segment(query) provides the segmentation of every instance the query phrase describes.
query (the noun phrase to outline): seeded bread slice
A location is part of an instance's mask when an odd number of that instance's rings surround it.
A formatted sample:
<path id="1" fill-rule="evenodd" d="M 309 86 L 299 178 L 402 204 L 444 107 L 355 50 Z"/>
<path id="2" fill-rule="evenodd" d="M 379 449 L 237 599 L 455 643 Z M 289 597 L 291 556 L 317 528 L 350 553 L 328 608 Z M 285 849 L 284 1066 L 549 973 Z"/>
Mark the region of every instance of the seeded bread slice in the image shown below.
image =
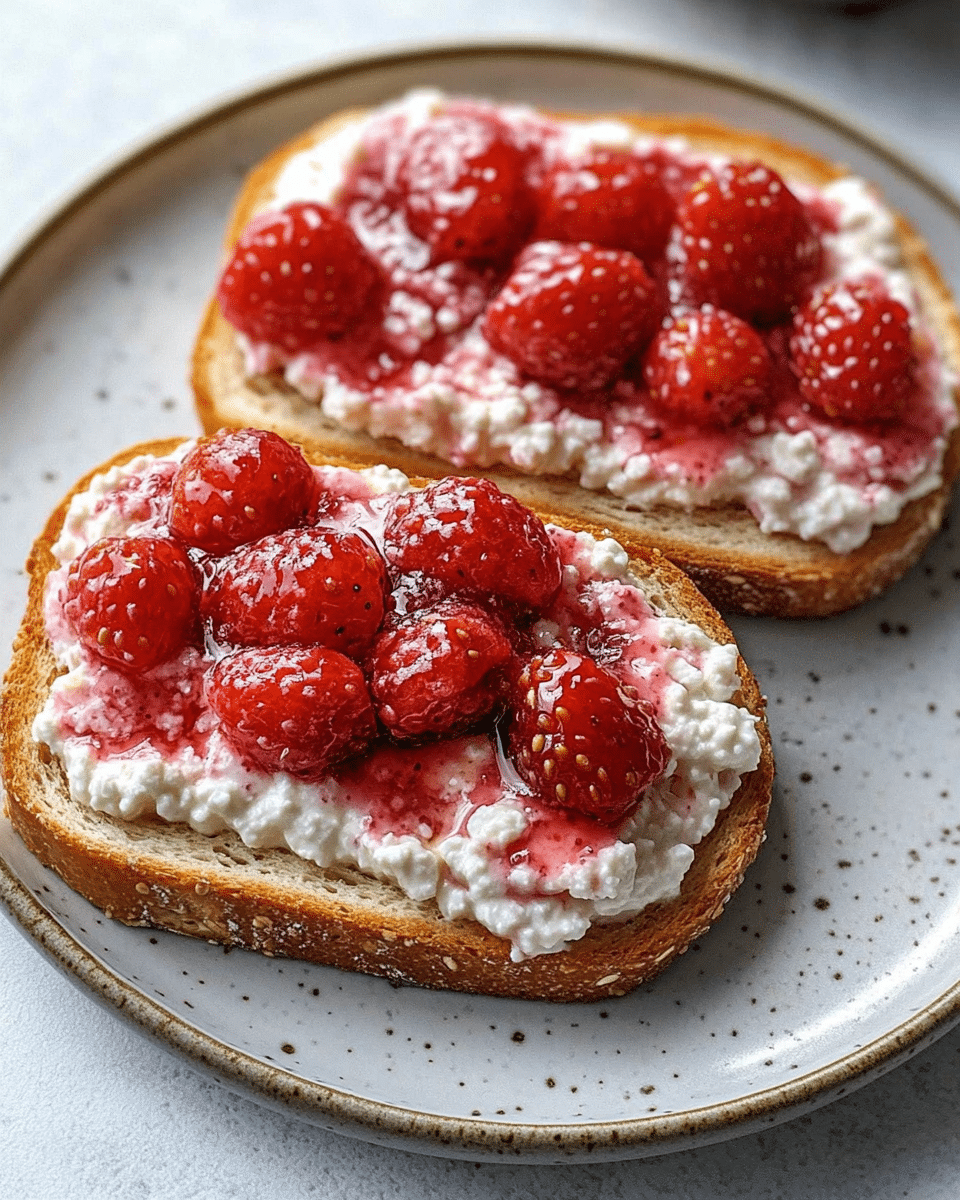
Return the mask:
<path id="1" fill-rule="evenodd" d="M 733 503 L 689 510 L 663 505 L 638 512 L 610 492 L 584 490 L 573 476 L 529 476 L 504 465 L 458 473 L 487 476 L 532 507 L 548 507 L 569 523 L 590 522 L 608 530 L 632 553 L 656 547 L 683 568 L 714 603 L 729 610 L 789 617 L 825 616 L 844 611 L 880 593 L 908 570 L 940 527 L 960 465 L 960 433 L 951 438 L 942 472 L 943 482 L 935 491 L 907 505 L 896 522 L 876 528 L 866 544 L 845 555 L 789 534 L 764 535 L 745 506 Z M 434 477 L 458 471 L 444 460 L 406 447 L 398 441 L 352 432 L 323 415 L 319 406 L 304 399 L 276 373 L 247 379 L 235 334 L 212 299 L 204 315 L 193 352 L 192 381 L 200 420 L 208 433 L 223 427 L 261 426 L 313 447 L 324 456 L 369 464 L 385 461 L 409 473 Z M 841 168 L 809 152 L 764 135 L 737 130 L 701 117 L 616 115 L 642 134 L 685 137 L 696 150 L 763 161 L 791 180 L 821 186 L 845 174 Z M 921 238 L 902 217 L 897 220 L 903 251 L 924 309 L 938 335 L 947 360 L 960 372 L 960 322 L 951 295 Z M 359 113 L 346 112 L 322 122 L 272 154 L 250 174 L 237 199 L 226 231 L 226 247 L 234 245 L 251 216 L 269 202 L 278 173 L 292 155 L 313 145 Z"/>
<path id="2" fill-rule="evenodd" d="M 28 558 L 29 601 L 5 681 L 2 702 L 2 765 L 7 815 L 31 852 L 92 903 L 123 923 L 162 928 L 220 943 L 386 977 L 393 982 L 485 994 L 557 1001 L 585 1001 L 623 994 L 657 974 L 717 919 L 760 847 L 771 793 L 773 762 L 762 697 L 748 667 L 740 661 L 741 688 L 736 700 L 757 715 L 762 754 L 758 768 L 746 777 L 712 832 L 699 846 L 678 899 L 650 907 L 631 920 L 594 927 L 567 951 L 511 963 L 508 944 L 472 921 L 443 919 L 433 902 L 415 902 L 393 887 L 347 867 L 322 869 L 284 850 L 250 850 L 232 832 L 209 836 L 154 818 L 129 822 L 96 812 L 71 800 L 61 763 L 31 737 L 31 726 L 58 671 L 45 631 L 41 604 L 46 576 L 57 565 L 51 551 L 64 519 L 69 495 L 53 514 Z M 697 622 L 716 641 L 732 643 L 732 635 L 713 608 L 682 573 L 657 551 L 644 551 L 631 563 L 656 609 Z M 97 470 L 127 461 L 139 453 L 169 453 L 175 441 L 139 445 Z M 74 490 L 86 488 L 89 475 Z"/>

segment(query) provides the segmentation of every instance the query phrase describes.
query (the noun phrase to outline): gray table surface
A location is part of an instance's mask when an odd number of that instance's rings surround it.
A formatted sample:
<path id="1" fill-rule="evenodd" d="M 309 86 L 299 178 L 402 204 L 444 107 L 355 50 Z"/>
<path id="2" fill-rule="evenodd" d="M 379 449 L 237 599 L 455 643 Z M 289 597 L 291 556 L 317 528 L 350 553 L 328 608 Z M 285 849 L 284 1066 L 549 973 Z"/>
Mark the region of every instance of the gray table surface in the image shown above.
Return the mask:
<path id="1" fill-rule="evenodd" d="M 553 1167 L 478 1165 L 380 1149 L 315 1129 L 231 1095 L 141 1039 L 59 976 L 8 923 L 0 924 L 0 1195 L 29 1198 L 230 1197 L 415 1197 L 454 1194 L 464 1199 L 682 1196 L 690 1200 L 910 1197 L 926 1200 L 960 1195 L 960 1029 L 908 1063 L 851 1096 L 765 1133 L 636 1163 Z M 960 193 L 960 7 L 945 0 L 916 0 L 858 17 L 824 5 L 752 0 L 493 0 L 432 5 L 423 0 L 352 0 L 347 4 L 243 0 L 98 0 L 94 5 L 72 0 L 1 0 L 0 22 L 0 255 L 75 185 L 128 145 L 218 97 L 287 70 L 383 46 L 496 37 L 580 40 L 685 58 L 740 72 L 805 95 L 873 131 Z"/>

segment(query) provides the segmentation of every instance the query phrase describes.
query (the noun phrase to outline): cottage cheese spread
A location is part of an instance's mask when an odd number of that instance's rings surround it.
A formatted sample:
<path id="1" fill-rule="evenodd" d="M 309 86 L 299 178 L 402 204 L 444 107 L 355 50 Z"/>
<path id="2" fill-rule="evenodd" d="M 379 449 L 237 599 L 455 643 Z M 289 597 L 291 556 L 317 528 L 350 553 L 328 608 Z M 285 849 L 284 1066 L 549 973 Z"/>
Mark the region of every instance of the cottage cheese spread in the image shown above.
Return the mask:
<path id="1" fill-rule="evenodd" d="M 652 703 L 672 755 L 671 764 L 620 829 L 565 815 L 578 840 L 558 826 L 557 810 L 540 810 L 494 739 L 473 735 L 414 749 L 381 747 L 360 764 L 315 784 L 247 768 L 227 741 L 203 699 L 203 677 L 220 652 L 216 646 L 187 648 L 179 657 L 133 679 L 93 659 L 77 642 L 63 617 L 60 596 L 70 561 L 100 537 L 149 534 L 162 525 L 156 483 L 169 480 L 186 448 L 169 458 L 142 458 L 98 476 L 72 502 L 54 552 L 61 565 L 47 584 L 46 620 L 54 650 L 64 669 L 34 725 L 34 736 L 62 759 L 75 801 L 128 821 L 152 813 L 209 834 L 233 829 L 249 847 L 282 847 L 321 866 L 348 862 L 423 901 L 434 896 L 444 916 L 471 917 L 511 943 L 514 960 L 561 950 L 599 920 L 621 918 L 676 895 L 695 850 L 761 754 L 754 717 L 730 701 L 738 684 L 736 647 L 716 644 L 690 622 L 656 614 L 634 584 L 625 552 L 617 543 L 550 527 L 565 566 L 562 593 L 534 628 L 541 647 L 565 641 L 585 621 L 601 632 L 595 654 Z M 377 499 L 410 487 L 402 473 L 380 467 L 354 475 L 317 467 L 327 484 L 351 476 L 351 495 L 367 495 L 371 526 L 376 527 Z M 392 811 L 382 780 L 414 779 L 425 806 L 413 813 Z M 538 837 L 548 820 L 550 837 Z"/>
<path id="2" fill-rule="evenodd" d="M 407 374 L 381 386 L 357 388 L 313 352 L 290 355 L 240 337 L 249 376 L 276 369 L 327 417 L 351 431 L 392 438 L 461 466 L 506 464 L 531 474 L 573 474 L 584 488 L 612 493 L 637 510 L 664 503 L 686 509 L 731 501 L 741 502 L 754 514 L 763 532 L 787 532 L 823 541 L 835 552 L 848 552 L 867 540 L 873 527 L 893 521 L 908 502 L 937 488 L 949 432 L 956 426 L 955 381 L 923 327 L 918 302 L 903 259 L 894 218 L 865 181 L 848 176 L 817 190 L 798 183 L 791 186 L 801 199 L 831 212 L 834 228 L 824 235 L 828 279 L 882 277 L 891 293 L 912 312 L 922 337 L 922 411 L 907 418 L 908 429 L 840 428 L 797 403 L 780 406 L 735 432 L 692 431 L 696 452 L 670 453 L 644 435 L 654 417 L 638 389 L 625 387 L 602 403 L 575 402 L 540 384 L 525 380 L 512 362 L 489 347 L 480 330 L 479 307 L 471 302 L 464 312 L 444 296 L 455 292 L 452 279 L 434 278 L 431 304 L 397 285 L 387 306 L 383 325 L 413 362 Z M 413 129 L 445 103 L 442 94 L 420 90 L 370 115 L 350 120 L 314 146 L 290 158 L 276 179 L 270 209 L 296 201 L 334 202 L 364 137 L 381 121 L 400 120 Z M 524 107 L 501 110 L 518 129 L 547 140 L 548 150 L 569 159 L 592 146 L 649 148 L 656 143 L 617 121 L 550 121 Z M 374 232 L 358 223 L 354 226 L 372 254 L 423 279 L 428 258 L 426 248 L 406 228 Z M 719 159 L 696 153 L 681 138 L 659 142 L 675 160 L 718 163 Z M 450 336 L 448 351 L 437 362 L 417 360 L 417 348 L 439 333 Z M 434 269 L 439 278 L 450 263 Z"/>

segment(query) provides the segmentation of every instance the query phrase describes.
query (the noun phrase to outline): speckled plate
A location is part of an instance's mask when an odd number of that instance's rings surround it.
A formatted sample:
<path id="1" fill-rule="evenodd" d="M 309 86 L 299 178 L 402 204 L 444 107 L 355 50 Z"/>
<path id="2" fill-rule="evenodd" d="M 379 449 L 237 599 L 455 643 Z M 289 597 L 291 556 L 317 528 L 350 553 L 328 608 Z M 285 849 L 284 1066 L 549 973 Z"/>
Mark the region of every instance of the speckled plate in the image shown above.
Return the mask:
<path id="1" fill-rule="evenodd" d="M 660 979 L 627 998 L 596 1005 L 552 1006 L 393 988 L 381 981 L 117 925 L 86 904 L 29 856 L 6 823 L 0 824 L 0 893 L 11 916 L 72 978 L 126 1019 L 235 1089 L 344 1134 L 439 1155 L 553 1161 L 640 1157 L 718 1140 L 800 1114 L 893 1068 L 960 1018 L 960 815 L 957 804 L 960 726 L 954 664 L 960 661 L 960 550 L 946 533 L 912 575 L 881 600 L 840 619 L 803 624 L 740 620 L 735 631 L 767 694 L 780 771 L 765 849 L 720 923 Z M 202 113 L 131 153 L 71 197 L 26 240 L 0 276 L 0 504 L 3 512 L 2 641 L 6 655 L 25 599 L 21 562 L 47 511 L 80 473 L 132 441 L 197 429 L 184 376 L 195 321 L 214 280 L 225 213 L 243 171 L 278 141 L 341 106 L 376 102 L 420 84 L 570 108 L 702 111 L 806 144 L 874 178 L 921 228 L 960 286 L 960 208 L 937 184 L 856 130 L 794 98 L 692 66 L 590 49 L 500 45 L 429 49 L 335 65 L 278 81 Z"/>

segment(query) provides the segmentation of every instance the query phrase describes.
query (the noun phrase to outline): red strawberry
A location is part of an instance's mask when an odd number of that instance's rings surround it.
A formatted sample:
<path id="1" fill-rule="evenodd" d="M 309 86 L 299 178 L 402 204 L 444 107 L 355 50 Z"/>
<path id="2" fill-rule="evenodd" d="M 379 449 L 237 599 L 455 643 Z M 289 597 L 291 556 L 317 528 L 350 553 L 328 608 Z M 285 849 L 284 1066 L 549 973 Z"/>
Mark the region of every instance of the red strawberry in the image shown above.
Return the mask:
<path id="1" fill-rule="evenodd" d="M 177 655 L 191 640 L 195 631 L 198 587 L 194 569 L 182 546 L 170 539 L 149 537 L 104 538 L 92 544 L 70 565 L 64 610 L 82 644 L 106 662 L 129 671 L 144 671 Z"/>
<path id="2" fill-rule="evenodd" d="M 677 219 L 683 260 L 679 270 L 688 302 L 712 304 L 760 325 L 773 324 L 787 316 L 822 272 L 823 246 L 805 208 L 775 171 L 758 163 L 732 163 L 697 181 L 678 205 Z"/>
<path id="3" fill-rule="evenodd" d="M 624 691 L 616 677 L 591 659 L 565 649 L 557 648 L 530 658 L 519 675 L 511 700 L 513 719 L 509 740 L 509 750 L 518 771 L 547 805 L 569 808 L 610 822 L 622 819 L 637 801 L 644 789 L 664 772 L 672 756 L 659 727 L 647 708 Z"/>
<path id="4" fill-rule="evenodd" d="M 505 688 L 503 669 L 512 657 L 511 645 L 498 623 L 475 605 L 459 601 L 448 601 L 410 615 L 379 635 L 369 658 L 370 687 L 380 720 L 394 737 L 401 740 L 432 735 L 455 736 L 489 714 L 502 700 Z"/>
<path id="5" fill-rule="evenodd" d="M 312 781 L 323 777 L 336 763 L 364 749 L 373 740 L 376 730 L 373 708 L 363 675 L 357 664 L 333 650 L 315 646 L 244 648 L 227 655 L 214 666 L 208 684 L 208 699 L 226 737 L 251 764 L 269 772 L 283 771 Z"/>
<path id="6" fill-rule="evenodd" d="M 201 442 L 187 455 L 173 481 L 170 523 L 172 531 L 188 544 L 213 554 L 224 554 L 245 543 L 302 522 L 316 501 L 316 486 L 313 473 L 300 451 L 273 433 L 252 429 L 222 431 L 211 439 Z"/>
<path id="7" fill-rule="evenodd" d="M 561 584 L 560 557 L 540 518 L 488 480 L 449 477 L 399 496 L 387 517 L 384 530 L 384 552 L 391 565 L 403 573 L 419 571 L 441 582 L 447 594 L 464 594 L 475 597 L 496 596 L 530 608 L 542 609 L 554 598 Z"/>
<path id="8" fill-rule="evenodd" d="M 510 138 L 507 128 L 495 115 L 480 110 L 466 111 L 455 109 L 438 114 L 414 130 L 402 152 L 397 171 L 407 222 L 412 232 L 430 246 L 432 261 L 465 260 L 502 260 L 510 256 L 523 239 L 532 217 L 532 200 L 524 180 L 525 156 Z"/>
<path id="9" fill-rule="evenodd" d="M 747 323 L 729 313 L 709 308 L 682 310 L 673 316 L 652 342 L 645 355 L 644 377 L 656 401 L 665 409 L 700 424 L 728 426 L 763 402 L 771 371 L 771 363 L 765 342 Z"/>
<path id="10" fill-rule="evenodd" d="M 539 213 L 534 232 L 535 239 L 574 243 L 589 242 L 597 246 L 630 251 L 649 266 L 663 251 L 673 219 L 674 205 L 662 181 L 660 165 L 654 158 L 616 149 L 597 149 L 575 162 L 559 166 L 547 175 L 541 185 L 538 198 Z"/>
<path id="11" fill-rule="evenodd" d="M 904 306 L 892 298 L 878 282 L 836 283 L 823 288 L 796 315 L 789 344 L 792 363 L 803 397 L 827 415 L 854 422 L 884 421 L 898 417 L 915 385 L 916 360 L 912 344 L 909 314 Z"/>
<path id="12" fill-rule="evenodd" d="M 296 354 L 342 334 L 361 317 L 374 298 L 381 272 L 342 215 L 320 203 L 294 203 L 281 210 L 256 217 L 243 232 L 220 278 L 217 295 L 225 319 L 254 341 L 270 343 Z"/>
<path id="13" fill-rule="evenodd" d="M 590 390 L 607 385 L 621 373 L 627 360 L 653 332 L 656 322 L 655 286 L 639 260 L 629 252 L 600 249 L 584 244 L 577 246 L 553 242 L 536 242 L 524 249 L 504 287 L 488 307 L 483 331 L 491 346 L 513 360 L 520 369 L 535 380 L 562 388 Z"/>
<path id="14" fill-rule="evenodd" d="M 361 533 L 313 527 L 274 534 L 242 548 L 222 562 L 203 597 L 202 608 L 217 640 L 234 645 L 263 645 L 318 644 L 352 655 L 366 651 L 383 619 L 388 584 L 385 563 L 373 543 Z"/>

